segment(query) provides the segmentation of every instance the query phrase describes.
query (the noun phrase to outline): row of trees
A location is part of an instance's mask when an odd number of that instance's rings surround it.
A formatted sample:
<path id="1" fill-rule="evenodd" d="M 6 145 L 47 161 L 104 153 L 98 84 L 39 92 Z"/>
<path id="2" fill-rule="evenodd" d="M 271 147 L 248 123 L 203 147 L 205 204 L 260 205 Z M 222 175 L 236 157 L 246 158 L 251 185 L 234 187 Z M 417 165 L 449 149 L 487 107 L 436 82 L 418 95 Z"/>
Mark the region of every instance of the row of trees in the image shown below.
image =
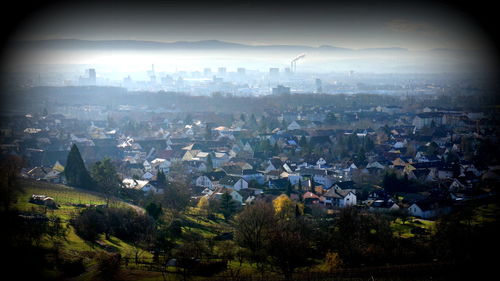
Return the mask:
<path id="1" fill-rule="evenodd" d="M 355 208 L 345 208 L 331 219 L 317 219 L 299 212 L 292 212 L 289 207 L 285 208 L 280 207 L 279 199 L 271 203 L 260 201 L 246 207 L 235 218 L 235 240 L 239 246 L 248 251 L 248 259 L 255 264 L 262 274 L 267 270 L 277 270 L 282 273 L 286 280 L 291 280 L 294 273 L 300 268 L 305 268 L 316 265 L 329 271 L 338 267 L 354 267 L 425 263 L 433 260 L 457 265 L 456 272 L 440 272 L 440 274 L 471 278 L 479 272 L 469 270 L 473 264 L 482 272 L 494 270 L 493 260 L 486 253 L 493 253 L 498 250 L 500 244 L 496 238 L 499 230 L 493 226 L 498 222 L 498 212 L 493 216 L 491 221 L 477 223 L 478 216 L 470 209 L 465 208 L 457 213 L 440 219 L 430 234 L 416 235 L 412 238 L 403 238 L 396 236 L 390 224 L 393 218 L 386 215 L 371 213 Z M 293 206 L 294 202 L 286 203 Z"/>
<path id="2" fill-rule="evenodd" d="M 364 265 L 400 264 L 415 262 L 421 262 L 429 258 L 425 251 L 430 252 L 428 246 L 422 247 L 419 240 L 404 240 L 393 235 L 390 225 L 390 219 L 378 214 L 374 214 L 354 208 L 347 208 L 342 210 L 339 215 L 331 219 L 319 219 L 309 215 L 304 215 L 302 206 L 283 195 L 278 197 L 271 203 L 259 201 L 252 205 L 245 207 L 235 218 L 235 240 L 239 246 L 248 251 L 248 259 L 255 264 L 262 274 L 270 270 L 280 272 L 287 280 L 291 280 L 294 273 L 300 268 L 307 268 L 315 265 L 330 271 L 341 265 L 349 267 L 358 267 Z"/>

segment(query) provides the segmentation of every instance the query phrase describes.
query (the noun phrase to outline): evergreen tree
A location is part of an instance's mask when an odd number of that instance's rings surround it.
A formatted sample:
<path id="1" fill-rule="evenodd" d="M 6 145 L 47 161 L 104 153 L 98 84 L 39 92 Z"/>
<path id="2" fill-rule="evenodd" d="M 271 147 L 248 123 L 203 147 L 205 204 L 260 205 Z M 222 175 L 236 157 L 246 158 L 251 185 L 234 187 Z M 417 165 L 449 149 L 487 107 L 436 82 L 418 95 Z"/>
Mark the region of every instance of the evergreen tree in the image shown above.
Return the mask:
<path id="1" fill-rule="evenodd" d="M 369 151 L 368 152 L 372 151 L 375 147 L 374 143 L 372 139 L 368 137 L 365 138 L 364 147 L 365 151 Z"/>
<path id="2" fill-rule="evenodd" d="M 158 173 L 157 174 L 157 181 L 160 188 L 162 188 L 166 187 L 167 183 L 166 175 L 164 174 L 163 170 L 159 169 Z"/>
<path id="3" fill-rule="evenodd" d="M 299 145 L 300 147 L 305 148 L 307 145 L 307 140 L 305 135 L 302 135 L 299 141 Z"/>
<path id="4" fill-rule="evenodd" d="M 64 172 L 66 179 L 68 185 L 81 188 L 90 188 L 92 185 L 92 181 L 86 168 L 78 148 L 74 143 L 68 155 L 66 165 Z"/>
<path id="5" fill-rule="evenodd" d="M 302 213 L 300 209 L 299 204 L 296 204 L 295 207 L 295 217 L 297 218 L 301 216 L 302 214 Z"/>
<path id="6" fill-rule="evenodd" d="M 212 126 L 209 124 L 207 124 L 205 130 L 205 136 L 206 140 L 211 140 L 212 138 Z"/>
<path id="7" fill-rule="evenodd" d="M 250 125 L 252 128 L 256 128 L 258 125 L 257 120 L 253 112 L 250 117 Z"/>
<path id="8" fill-rule="evenodd" d="M 207 157 L 207 172 L 211 172 L 213 169 L 213 163 L 212 158 L 210 152 Z"/>
<path id="9" fill-rule="evenodd" d="M 236 201 L 233 200 L 231 194 L 230 196 L 229 192 L 226 192 L 222 194 L 220 201 L 220 208 L 219 206 L 220 211 L 223 215 L 226 221 L 229 220 L 236 211 L 237 207 L 236 205 Z"/>
<path id="10" fill-rule="evenodd" d="M 273 148 L 273 154 L 276 155 L 280 153 L 280 149 L 278 145 L 278 142 L 276 142 Z"/>

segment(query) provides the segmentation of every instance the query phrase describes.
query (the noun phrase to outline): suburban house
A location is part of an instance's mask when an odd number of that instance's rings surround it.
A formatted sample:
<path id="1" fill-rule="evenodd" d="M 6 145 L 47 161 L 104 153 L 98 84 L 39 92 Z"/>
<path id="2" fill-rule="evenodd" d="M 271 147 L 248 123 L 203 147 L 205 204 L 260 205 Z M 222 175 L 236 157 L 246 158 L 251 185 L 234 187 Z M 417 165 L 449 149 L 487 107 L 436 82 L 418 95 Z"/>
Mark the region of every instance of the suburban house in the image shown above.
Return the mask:
<path id="1" fill-rule="evenodd" d="M 223 194 L 227 192 L 232 198 L 234 200 L 240 203 L 241 204 L 243 204 L 243 198 L 241 194 L 240 194 L 235 190 L 231 188 L 219 187 L 210 195 L 208 196 L 209 200 L 220 200 L 220 199 Z"/>
<path id="2" fill-rule="evenodd" d="M 306 168 L 306 169 L 297 170 L 302 179 L 303 178 L 312 178 L 316 184 L 320 184 L 324 186 L 325 187 L 330 187 L 333 183 L 335 180 L 335 178 L 329 174 L 327 170 L 317 169 L 310 169 Z"/>
<path id="3" fill-rule="evenodd" d="M 35 167 L 26 173 L 29 177 L 37 180 L 41 180 L 53 183 L 63 183 L 64 181 L 63 173 L 54 169 L 46 167 Z"/>
<path id="4" fill-rule="evenodd" d="M 451 207 L 446 205 L 441 204 L 438 202 L 423 200 L 414 203 L 408 207 L 409 214 L 413 216 L 428 219 L 447 214 L 451 211 Z"/>
<path id="5" fill-rule="evenodd" d="M 264 184 L 265 180 L 265 178 L 263 174 L 253 169 L 242 170 L 243 175 L 241 176 L 248 182 L 252 181 L 250 180 L 254 180 L 256 181 L 260 184 Z"/>
<path id="6" fill-rule="evenodd" d="M 231 188 L 237 191 L 248 188 L 248 182 L 244 179 L 240 177 L 232 176 L 226 176 L 219 180 L 219 185 L 226 188 Z"/>
<path id="7" fill-rule="evenodd" d="M 144 170 L 148 172 L 152 171 L 152 166 L 146 159 L 143 163 Z"/>
<path id="8" fill-rule="evenodd" d="M 304 204 L 308 205 L 311 204 L 318 204 L 320 201 L 320 197 L 315 194 L 309 191 L 302 195 L 303 201 L 304 199 Z"/>
<path id="9" fill-rule="evenodd" d="M 156 158 L 150 162 L 151 165 L 156 172 L 160 171 L 160 170 L 164 173 L 168 173 L 171 165 L 171 162 L 165 159 L 161 158 Z"/>
<path id="10" fill-rule="evenodd" d="M 144 173 L 142 176 L 143 179 L 148 180 L 152 180 L 154 176 L 151 172 L 147 171 L 149 172 Z"/>
<path id="11" fill-rule="evenodd" d="M 283 165 L 282 161 L 278 158 L 273 158 L 269 160 L 268 160 L 266 169 L 263 171 L 266 173 L 277 170 L 281 169 L 282 165 Z"/>
<path id="12" fill-rule="evenodd" d="M 122 182 L 124 188 L 128 188 L 142 191 L 145 193 L 147 193 L 151 191 L 155 193 L 161 193 L 160 189 L 158 189 L 149 182 L 150 181 L 144 180 L 138 180 L 129 178 L 125 178 Z"/>
<path id="13" fill-rule="evenodd" d="M 391 199 L 387 199 L 389 200 L 378 200 L 372 201 L 367 204 L 369 206 L 369 210 L 371 211 L 380 212 L 387 212 L 396 211 L 400 209 L 399 205 L 398 205 Z"/>
<path id="14" fill-rule="evenodd" d="M 436 127 L 442 125 L 443 121 L 443 114 L 438 112 L 427 112 L 425 113 L 421 113 L 416 115 L 414 119 L 412 124 L 417 128 L 415 129 L 421 129 L 424 127 L 430 127 L 433 123 Z"/>
<path id="15" fill-rule="evenodd" d="M 287 126 L 287 130 L 300 130 L 301 128 L 301 127 L 298 123 L 297 121 L 293 121 Z"/>
<path id="16" fill-rule="evenodd" d="M 205 187 L 210 189 L 214 189 L 214 187 L 212 182 L 206 175 L 202 175 L 198 177 L 197 177 L 195 181 L 195 186 Z"/>
<path id="17" fill-rule="evenodd" d="M 337 207 L 341 208 L 356 205 L 356 201 L 357 197 L 356 196 L 352 190 L 340 190 L 333 188 L 331 188 L 324 194 L 320 197 L 320 202 L 322 202 L 325 206 L 332 207 Z"/>
<path id="18" fill-rule="evenodd" d="M 288 187 L 290 183 L 288 180 L 289 179 L 282 178 L 280 179 L 276 179 L 270 180 L 267 182 L 268 188 L 273 189 L 279 189 L 283 190 L 287 188 Z"/>
<path id="19" fill-rule="evenodd" d="M 218 168 L 222 166 L 223 164 L 228 162 L 230 158 L 228 154 L 224 152 L 215 152 L 214 155 L 214 157 L 212 157 L 212 162 L 213 168 Z"/>

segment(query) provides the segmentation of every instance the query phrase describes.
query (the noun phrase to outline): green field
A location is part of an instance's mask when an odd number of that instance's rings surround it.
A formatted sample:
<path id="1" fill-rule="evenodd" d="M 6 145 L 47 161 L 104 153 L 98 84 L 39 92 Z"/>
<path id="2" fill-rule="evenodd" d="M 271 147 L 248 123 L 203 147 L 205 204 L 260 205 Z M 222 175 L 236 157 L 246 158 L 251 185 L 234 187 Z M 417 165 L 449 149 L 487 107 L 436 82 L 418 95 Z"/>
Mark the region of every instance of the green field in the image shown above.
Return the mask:
<path id="1" fill-rule="evenodd" d="M 391 227 L 394 233 L 394 235 L 403 238 L 410 238 L 415 236 L 416 234 L 412 233 L 412 230 L 416 228 L 426 232 L 426 233 L 431 234 L 433 230 L 435 225 L 435 221 L 426 220 L 415 218 L 410 218 L 404 222 L 399 218 L 391 222 Z"/>
<path id="2" fill-rule="evenodd" d="M 61 256 L 68 260 L 72 260 L 83 258 L 85 266 L 90 272 L 85 273 L 78 277 L 71 280 L 88 280 L 92 279 L 92 270 L 95 264 L 94 256 L 101 251 L 120 253 L 122 257 L 133 257 L 137 250 L 141 258 L 152 258 L 149 252 L 138 249 L 117 238 L 112 236 L 108 241 L 103 236 L 94 243 L 89 242 L 82 239 L 76 234 L 74 229 L 69 222 L 72 216 L 84 209 L 83 205 L 101 205 L 106 203 L 105 198 L 98 193 L 79 189 L 59 184 L 53 184 L 41 181 L 37 181 L 22 179 L 19 182 L 23 192 L 18 198 L 13 207 L 23 212 L 36 213 L 44 213 L 50 218 L 59 217 L 67 229 L 66 238 L 63 240 L 60 248 Z M 32 194 L 45 195 L 54 198 L 58 208 L 54 209 L 28 202 Z M 110 203 L 116 207 L 133 208 L 139 211 L 139 207 L 121 201 L 115 200 Z M 54 246 L 54 242 L 49 239 L 44 239 L 43 246 L 50 247 Z M 48 272 L 49 276 L 58 272 Z"/>
<path id="3" fill-rule="evenodd" d="M 39 181 L 21 179 L 20 182 L 23 192 L 18 198 L 17 202 L 13 206 L 19 210 L 30 212 L 47 213 L 47 215 L 53 215 L 59 217 L 65 221 L 69 220 L 74 212 L 82 209 L 76 205 L 82 204 L 85 205 L 102 205 L 106 203 L 105 199 L 100 193 L 75 188 L 60 184 L 55 184 Z M 40 195 L 45 195 L 53 198 L 58 205 L 58 209 L 53 210 L 37 204 L 30 203 L 29 200 L 33 194 Z M 129 204 L 116 200 L 111 202 L 111 204 L 120 207 L 125 207 Z"/>

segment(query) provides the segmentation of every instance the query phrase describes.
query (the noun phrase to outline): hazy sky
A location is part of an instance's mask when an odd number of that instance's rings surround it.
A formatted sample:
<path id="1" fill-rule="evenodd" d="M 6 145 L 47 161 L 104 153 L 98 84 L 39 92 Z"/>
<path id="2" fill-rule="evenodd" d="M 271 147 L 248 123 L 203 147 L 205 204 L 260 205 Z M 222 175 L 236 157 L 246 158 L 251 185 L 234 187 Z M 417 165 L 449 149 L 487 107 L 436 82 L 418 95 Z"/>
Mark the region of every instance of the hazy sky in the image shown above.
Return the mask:
<path id="1" fill-rule="evenodd" d="M 48 4 L 39 4 L 40 8 L 34 10 L 17 23 L 13 39 L 51 39 L 68 38 L 94 40 L 143 40 L 169 42 L 182 40 L 193 41 L 214 39 L 255 45 L 266 44 L 297 44 L 313 46 L 328 45 L 350 48 L 401 47 L 416 50 L 439 48 L 466 49 L 491 49 L 489 34 L 481 29 L 476 15 L 472 16 L 466 8 L 440 2 L 419 1 L 407 2 L 371 1 L 361 2 L 357 1 L 341 2 L 332 1 L 327 4 L 312 1 L 259 3 L 254 1 L 246 3 L 230 2 L 191 2 L 142 1 L 132 2 L 119 1 L 107 2 L 90 2 L 56 1 Z"/>

